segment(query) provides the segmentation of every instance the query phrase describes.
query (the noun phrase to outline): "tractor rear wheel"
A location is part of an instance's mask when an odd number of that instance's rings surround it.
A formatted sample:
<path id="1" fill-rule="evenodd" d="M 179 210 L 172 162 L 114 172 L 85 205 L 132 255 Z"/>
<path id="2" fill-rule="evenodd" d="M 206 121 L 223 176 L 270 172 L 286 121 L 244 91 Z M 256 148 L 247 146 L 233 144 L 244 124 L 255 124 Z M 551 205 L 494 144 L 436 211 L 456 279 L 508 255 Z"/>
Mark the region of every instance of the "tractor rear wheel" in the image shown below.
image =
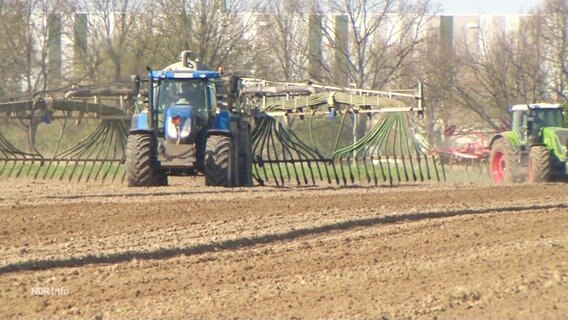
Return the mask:
<path id="1" fill-rule="evenodd" d="M 205 164 L 205 175 L 206 185 L 211 186 L 230 186 L 231 182 L 231 171 L 232 161 L 231 157 L 232 151 L 232 147 L 231 138 L 226 136 L 216 135 L 214 136 L 210 136 L 207 140 L 204 160 Z"/>
<path id="2" fill-rule="evenodd" d="M 499 185 L 501 184 L 514 182 L 514 167 L 515 165 L 513 157 L 513 151 L 511 145 L 504 139 L 502 138 L 495 141 L 492 145 L 489 160 L 489 171 L 493 184 Z"/>
<path id="3" fill-rule="evenodd" d="M 552 164 L 549 150 L 544 146 L 533 146 L 530 150 L 529 158 L 528 171 L 529 183 L 547 182 L 551 180 L 552 172 L 551 164 Z"/>
<path id="4" fill-rule="evenodd" d="M 161 170 L 154 154 L 153 145 L 153 136 L 150 134 L 130 134 L 128 137 L 126 155 L 126 167 L 127 183 L 129 187 L 162 186 L 168 186 L 168 181 L 167 176 L 165 172 Z"/>

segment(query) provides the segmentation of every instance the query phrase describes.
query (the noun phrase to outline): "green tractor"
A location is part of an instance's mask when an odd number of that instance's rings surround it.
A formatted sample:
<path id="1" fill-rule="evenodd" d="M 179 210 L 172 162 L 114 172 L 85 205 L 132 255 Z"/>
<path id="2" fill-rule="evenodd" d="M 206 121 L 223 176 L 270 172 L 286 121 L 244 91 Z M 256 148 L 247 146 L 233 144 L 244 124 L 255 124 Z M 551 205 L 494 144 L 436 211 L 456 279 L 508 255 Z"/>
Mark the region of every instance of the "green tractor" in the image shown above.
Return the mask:
<path id="1" fill-rule="evenodd" d="M 493 184 L 498 184 L 521 182 L 527 181 L 533 183 L 565 180 L 568 175 L 567 157 L 568 137 L 568 128 L 564 127 L 563 109 L 560 104 L 532 104 L 516 105 L 511 107 L 512 119 L 512 130 L 497 134 L 490 142 L 489 170 Z"/>
<path id="2" fill-rule="evenodd" d="M 241 112 L 232 109 L 230 104 L 222 99 L 227 98 L 226 90 L 232 99 L 238 96 L 239 82 L 238 77 L 232 77 L 229 84 L 222 80 L 219 72 L 206 70 L 193 56 L 192 51 L 184 51 L 180 56 L 180 61 L 158 71 L 149 71 L 145 107 L 140 113 L 133 115 L 127 143 L 126 160 L 126 174 L 128 186 L 138 187 L 168 185 L 168 175 L 204 175 L 206 184 L 212 186 L 248 186 L 252 184 L 251 128 L 249 118 Z"/>

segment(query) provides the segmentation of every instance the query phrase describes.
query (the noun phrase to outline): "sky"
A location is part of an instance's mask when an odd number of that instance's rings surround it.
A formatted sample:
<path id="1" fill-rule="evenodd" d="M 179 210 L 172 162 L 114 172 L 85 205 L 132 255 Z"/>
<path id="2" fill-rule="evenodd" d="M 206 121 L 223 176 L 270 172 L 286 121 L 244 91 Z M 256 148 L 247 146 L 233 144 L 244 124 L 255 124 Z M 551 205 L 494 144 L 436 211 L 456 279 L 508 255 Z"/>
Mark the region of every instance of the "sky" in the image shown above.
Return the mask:
<path id="1" fill-rule="evenodd" d="M 542 0 L 436 0 L 441 6 L 441 13 L 448 14 L 508 14 L 527 13 L 532 8 L 540 4 Z"/>

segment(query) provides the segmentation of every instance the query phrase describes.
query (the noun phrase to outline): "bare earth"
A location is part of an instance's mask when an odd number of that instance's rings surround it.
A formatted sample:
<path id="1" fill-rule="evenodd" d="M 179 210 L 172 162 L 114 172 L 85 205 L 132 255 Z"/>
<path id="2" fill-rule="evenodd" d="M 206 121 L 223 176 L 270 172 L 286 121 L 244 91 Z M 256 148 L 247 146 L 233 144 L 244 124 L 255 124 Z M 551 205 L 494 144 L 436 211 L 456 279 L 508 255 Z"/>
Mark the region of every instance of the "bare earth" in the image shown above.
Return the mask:
<path id="1" fill-rule="evenodd" d="M 568 319 L 568 188 L 566 184 L 520 185 L 497 187 L 427 185 L 383 188 L 273 188 L 263 187 L 232 189 L 202 187 L 200 178 L 173 179 L 171 187 L 131 189 L 122 186 L 82 185 L 49 182 L 11 181 L 0 183 L 0 318 L 281 318 L 486 319 Z"/>

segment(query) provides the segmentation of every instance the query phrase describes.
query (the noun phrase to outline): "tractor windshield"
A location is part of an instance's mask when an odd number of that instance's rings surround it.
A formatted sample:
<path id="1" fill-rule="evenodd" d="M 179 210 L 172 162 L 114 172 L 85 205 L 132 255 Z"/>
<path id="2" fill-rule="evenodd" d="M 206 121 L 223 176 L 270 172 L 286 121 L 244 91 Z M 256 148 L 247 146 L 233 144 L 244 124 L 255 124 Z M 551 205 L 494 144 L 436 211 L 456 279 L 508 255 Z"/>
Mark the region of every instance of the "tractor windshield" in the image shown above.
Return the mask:
<path id="1" fill-rule="evenodd" d="M 167 79 L 162 81 L 158 88 L 158 108 L 163 109 L 173 105 L 180 104 L 190 105 L 190 106 L 194 107 L 200 111 L 205 112 L 208 108 L 207 94 L 208 82 L 201 79 Z"/>
<path id="2" fill-rule="evenodd" d="M 562 109 L 537 109 L 534 115 L 534 119 L 535 125 L 542 127 L 563 127 L 563 116 Z"/>
<path id="3" fill-rule="evenodd" d="M 157 89 L 156 100 L 157 104 L 156 109 L 158 116 L 158 128 L 162 130 L 164 114 L 169 107 L 176 105 L 190 105 L 197 116 L 207 120 L 212 109 L 208 93 L 208 89 L 210 86 L 207 80 L 199 79 L 163 79 L 156 88 Z"/>

